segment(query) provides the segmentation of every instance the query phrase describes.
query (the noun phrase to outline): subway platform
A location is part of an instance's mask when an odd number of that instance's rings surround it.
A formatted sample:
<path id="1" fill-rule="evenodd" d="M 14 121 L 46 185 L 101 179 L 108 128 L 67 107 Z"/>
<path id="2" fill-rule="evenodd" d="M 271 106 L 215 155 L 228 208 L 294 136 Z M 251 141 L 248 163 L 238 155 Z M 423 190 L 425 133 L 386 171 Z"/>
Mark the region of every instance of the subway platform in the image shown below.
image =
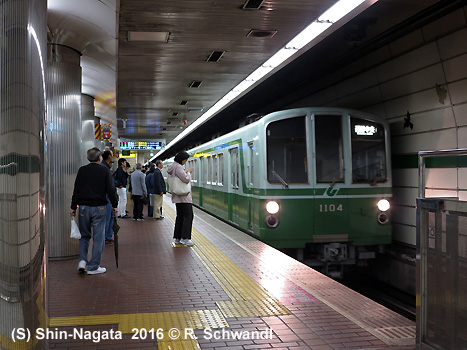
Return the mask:
<path id="1" fill-rule="evenodd" d="M 49 325 L 47 337 L 50 349 L 161 349 L 168 350 L 213 349 L 237 350 L 244 349 L 305 349 L 322 350 L 345 349 L 415 349 L 415 323 L 397 314 L 249 236 L 195 208 L 192 240 L 197 244 L 191 248 L 174 244 L 172 237 L 175 214 L 174 206 L 167 195 L 163 208 L 165 219 L 137 222 L 130 219 L 119 219 L 119 268 L 115 267 L 114 246 L 105 246 L 101 264 L 108 271 L 100 275 L 77 274 L 77 259 L 49 262 Z"/>

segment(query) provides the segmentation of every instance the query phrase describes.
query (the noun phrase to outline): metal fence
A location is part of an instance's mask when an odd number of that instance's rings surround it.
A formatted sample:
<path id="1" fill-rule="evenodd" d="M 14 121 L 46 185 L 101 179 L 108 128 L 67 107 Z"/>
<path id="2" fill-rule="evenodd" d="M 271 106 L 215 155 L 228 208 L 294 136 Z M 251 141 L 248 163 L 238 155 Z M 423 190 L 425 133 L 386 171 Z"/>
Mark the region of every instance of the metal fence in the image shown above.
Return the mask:
<path id="1" fill-rule="evenodd" d="M 467 207 L 467 203 L 456 199 L 430 198 L 424 198 L 424 157 L 432 155 L 438 156 L 441 152 L 446 155 L 453 156 L 453 152 L 443 151 L 436 152 L 427 152 L 420 155 L 420 196 L 417 200 L 417 349 L 426 349 L 467 350 Z M 454 155 L 465 155 L 465 150 L 454 150 Z"/>

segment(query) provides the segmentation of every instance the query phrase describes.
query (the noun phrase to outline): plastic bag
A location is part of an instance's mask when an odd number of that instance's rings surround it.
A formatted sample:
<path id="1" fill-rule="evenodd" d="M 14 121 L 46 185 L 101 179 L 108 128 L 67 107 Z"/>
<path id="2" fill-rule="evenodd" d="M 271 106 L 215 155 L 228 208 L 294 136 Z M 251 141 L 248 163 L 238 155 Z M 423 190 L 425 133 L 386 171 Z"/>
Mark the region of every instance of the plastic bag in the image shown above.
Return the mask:
<path id="1" fill-rule="evenodd" d="M 71 232 L 70 237 L 76 239 L 80 239 L 81 237 L 81 235 L 78 226 L 74 220 L 73 218 L 71 221 Z"/>

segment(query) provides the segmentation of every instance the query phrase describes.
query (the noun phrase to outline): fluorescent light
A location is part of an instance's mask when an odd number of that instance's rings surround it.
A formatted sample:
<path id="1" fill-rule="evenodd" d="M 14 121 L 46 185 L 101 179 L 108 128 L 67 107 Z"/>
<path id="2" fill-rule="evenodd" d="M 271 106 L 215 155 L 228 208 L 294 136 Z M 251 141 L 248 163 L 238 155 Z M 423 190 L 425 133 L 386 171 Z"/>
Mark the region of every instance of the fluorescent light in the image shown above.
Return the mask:
<path id="1" fill-rule="evenodd" d="M 323 14 L 318 18 L 318 21 L 328 21 L 334 23 L 339 20 L 358 6 L 366 0 L 340 0 Z"/>
<path id="2" fill-rule="evenodd" d="M 335 23 L 362 4 L 366 2 L 366 8 L 379 0 L 341 0 L 334 5 L 321 15 L 306 28 L 240 83 L 230 91 L 179 135 L 154 157 L 150 159 L 153 160 L 172 146 L 182 138 L 223 108 L 249 88 L 254 85 L 264 77 L 271 73 L 275 69 L 305 46 L 331 27 Z"/>
<path id="3" fill-rule="evenodd" d="M 313 22 L 286 45 L 286 48 L 294 48 L 296 51 L 302 48 L 317 37 L 333 24 L 329 22 Z"/>
<path id="4" fill-rule="evenodd" d="M 264 66 L 269 67 L 275 68 L 281 64 L 299 50 L 285 47 L 279 50 L 279 51 L 263 64 Z"/>
<path id="5" fill-rule="evenodd" d="M 258 68 L 245 79 L 246 80 L 250 80 L 254 82 L 258 81 L 270 72 L 274 68 L 271 66 L 265 66 L 263 65 Z"/>
<path id="6" fill-rule="evenodd" d="M 256 82 L 253 80 L 247 80 L 245 79 L 235 87 L 231 90 L 235 91 L 239 91 L 242 92 L 246 90 Z"/>

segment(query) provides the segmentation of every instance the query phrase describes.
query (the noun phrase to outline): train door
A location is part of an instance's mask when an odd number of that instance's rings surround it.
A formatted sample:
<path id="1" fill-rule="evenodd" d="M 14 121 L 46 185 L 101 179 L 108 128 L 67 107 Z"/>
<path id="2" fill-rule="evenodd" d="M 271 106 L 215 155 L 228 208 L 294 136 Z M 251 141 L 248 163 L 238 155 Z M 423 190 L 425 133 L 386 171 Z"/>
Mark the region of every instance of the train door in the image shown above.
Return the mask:
<path id="1" fill-rule="evenodd" d="M 254 144 L 252 140 L 248 144 L 248 151 L 247 158 L 246 162 L 247 162 L 246 169 L 247 177 L 246 182 L 247 180 L 248 198 L 248 227 L 247 225 L 249 231 L 253 231 L 253 219 L 254 219 L 251 196 L 254 185 Z"/>
<path id="2" fill-rule="evenodd" d="M 314 222 L 314 242 L 338 242 L 347 241 L 347 233 L 348 228 L 346 215 L 348 203 L 345 194 L 345 177 L 343 135 L 343 123 L 341 115 L 323 115 L 314 115 L 315 147 L 315 158 L 316 200 L 313 208 L 316 215 Z"/>
<path id="3" fill-rule="evenodd" d="M 204 182 L 203 182 L 205 178 L 204 174 L 205 164 L 205 159 L 204 157 L 200 157 L 199 162 L 198 178 L 199 194 L 199 206 L 202 207 L 203 207 L 203 196 Z"/>
<path id="4" fill-rule="evenodd" d="M 230 185 L 230 203 L 229 207 L 231 208 L 231 213 L 230 220 L 234 223 L 238 225 L 240 220 L 240 210 L 239 181 L 240 166 L 239 157 L 239 150 L 237 146 L 229 151 L 230 157 L 231 168 Z"/>

